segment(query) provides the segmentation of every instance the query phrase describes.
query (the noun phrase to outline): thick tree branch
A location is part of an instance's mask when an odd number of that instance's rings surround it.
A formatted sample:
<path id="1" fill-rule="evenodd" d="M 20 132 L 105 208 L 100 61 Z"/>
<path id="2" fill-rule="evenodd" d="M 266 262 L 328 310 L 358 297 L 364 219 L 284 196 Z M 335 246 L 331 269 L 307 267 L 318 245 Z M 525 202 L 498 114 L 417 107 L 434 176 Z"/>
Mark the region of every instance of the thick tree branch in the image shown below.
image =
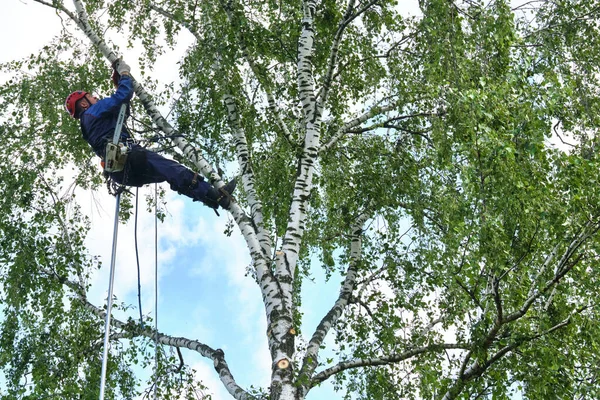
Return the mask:
<path id="1" fill-rule="evenodd" d="M 286 366 L 291 364 L 294 351 L 294 338 L 290 333 L 293 329 L 293 292 L 296 268 L 305 227 L 308 202 L 313 185 L 312 180 L 314 172 L 320 133 L 321 117 L 315 110 L 314 79 L 312 69 L 312 54 L 314 50 L 314 17 L 316 6 L 316 0 L 303 0 L 303 14 L 301 34 L 298 43 L 298 74 L 297 81 L 300 101 L 303 113 L 302 126 L 304 131 L 302 152 L 298 160 L 297 175 L 291 202 L 288 221 L 282 243 L 281 251 L 276 252 L 275 265 L 276 279 L 280 286 L 277 301 L 273 305 L 277 311 L 277 317 L 272 320 L 269 328 L 272 357 L 277 364 Z M 283 383 L 289 383 L 290 377 L 287 368 L 277 368 L 273 369 L 272 383 L 274 387 L 282 387 Z M 292 390 L 285 384 L 285 390 Z M 295 396 L 291 392 L 286 395 Z"/>
<path id="2" fill-rule="evenodd" d="M 280 282 L 274 277 L 269 266 L 272 249 L 271 237 L 264 227 L 262 206 L 255 189 L 254 173 L 252 168 L 251 155 L 241 123 L 237 105 L 234 96 L 227 92 L 222 98 L 227 111 L 229 124 L 233 133 L 238 160 L 242 173 L 244 187 L 251 212 L 251 217 L 247 220 L 246 229 L 242 229 L 242 233 L 246 239 L 257 275 L 257 279 L 263 296 L 269 334 L 269 346 L 274 361 L 285 357 L 277 353 L 278 349 L 284 340 L 289 340 L 287 334 L 290 328 L 286 330 L 279 330 L 279 335 L 275 334 L 272 324 L 273 310 L 280 310 L 282 306 L 283 289 Z M 177 23 L 180 23 L 175 17 L 156 6 L 151 6 L 154 10 Z M 184 22 L 180 22 L 200 42 L 201 38 L 198 31 Z M 220 67 L 221 61 L 216 58 L 214 67 L 217 71 Z M 209 31 L 207 35 L 214 37 L 213 33 Z"/>
<path id="3" fill-rule="evenodd" d="M 136 326 L 132 326 L 114 318 L 110 319 L 114 327 L 119 328 L 132 335 L 130 338 L 142 336 L 152 339 L 163 345 L 189 349 L 198 353 L 202 356 L 213 361 L 214 367 L 227 391 L 236 399 L 241 400 L 250 400 L 255 398 L 239 386 L 233 376 L 225 359 L 224 352 L 220 349 L 213 349 L 207 345 L 197 341 L 181 337 L 174 337 L 157 332 L 148 327 L 142 331 Z M 98 308 L 92 304 L 86 301 L 85 306 L 101 318 L 105 318 L 105 311 Z"/>
<path id="4" fill-rule="evenodd" d="M 350 251 L 350 264 L 347 270 L 345 279 L 342 284 L 338 298 L 332 307 L 318 325 L 308 345 L 302 364 L 302 368 L 300 374 L 310 378 L 316 367 L 320 348 L 326 336 L 331 328 L 339 319 L 348 304 L 355 286 L 358 268 L 361 262 L 362 250 L 362 238 L 363 226 L 369 217 L 369 214 L 365 213 L 358 217 L 352 228 Z"/>
<path id="5" fill-rule="evenodd" d="M 136 323 L 126 323 L 114 317 L 110 319 L 112 327 L 123 331 L 112 338 L 126 338 L 131 339 L 137 337 L 146 337 L 157 341 L 161 344 L 181 348 L 185 348 L 197 352 L 203 357 L 211 359 L 214 363 L 214 367 L 224 385 L 228 391 L 235 399 L 242 400 L 254 400 L 255 398 L 239 386 L 236 382 L 225 359 L 224 352 L 220 349 L 213 349 L 209 346 L 197 341 L 181 337 L 173 337 L 156 331 L 147 324 L 143 329 Z M 106 318 L 106 311 L 89 302 L 84 288 L 77 283 L 50 271 L 43 271 L 48 277 L 56 280 L 71 289 L 86 309 L 103 320 Z"/>
<path id="6" fill-rule="evenodd" d="M 250 214 L 253 224 L 262 252 L 258 258 L 258 254 L 253 254 L 252 257 L 257 263 L 259 259 L 267 259 L 270 255 L 272 251 L 272 246 L 271 239 L 264 227 L 262 204 L 258 198 L 255 187 L 255 177 L 252 165 L 250 152 L 245 135 L 240 123 L 240 119 L 235 100 L 233 96 L 228 93 L 222 98 L 227 109 L 229 124 L 232 129 L 234 136 L 234 140 L 238 161 L 242 174 L 244 187 L 250 208 Z M 261 279 L 263 274 L 267 272 L 268 268 L 257 268 L 258 278 Z"/>
<path id="7" fill-rule="evenodd" d="M 404 361 L 421 354 L 451 349 L 467 349 L 466 345 L 462 344 L 446 343 L 434 344 L 405 351 L 405 352 L 377 358 L 358 359 L 342 362 L 333 367 L 327 369 L 319 373 L 313 377 L 311 384 L 315 386 L 340 372 L 350 369 L 386 365 L 393 364 Z"/>
<path id="8" fill-rule="evenodd" d="M 297 67 L 298 73 L 298 87 L 300 100 L 302 105 L 304 118 L 305 122 L 315 121 L 317 118 L 315 106 L 316 106 L 315 87 L 314 81 L 312 59 L 314 51 L 314 36 L 315 32 L 314 23 L 314 18 L 316 7 L 316 1 L 312 0 L 305 0 L 302 2 L 303 10 L 302 29 L 298 44 L 298 63 Z"/>
<path id="9" fill-rule="evenodd" d="M 501 323 L 503 322 L 503 309 L 502 300 L 500 292 L 500 280 L 494 277 L 492 279 L 492 294 L 496 308 L 496 317 L 498 322 Z"/>

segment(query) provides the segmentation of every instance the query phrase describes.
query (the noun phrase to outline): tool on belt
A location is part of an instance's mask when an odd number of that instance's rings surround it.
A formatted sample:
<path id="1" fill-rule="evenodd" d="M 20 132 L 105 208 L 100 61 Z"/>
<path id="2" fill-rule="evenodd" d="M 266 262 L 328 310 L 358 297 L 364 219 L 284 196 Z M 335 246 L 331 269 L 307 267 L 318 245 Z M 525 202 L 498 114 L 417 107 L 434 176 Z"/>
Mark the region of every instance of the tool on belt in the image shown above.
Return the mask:
<path id="1" fill-rule="evenodd" d="M 106 147 L 104 162 L 104 171 L 109 173 L 123 171 L 127 159 L 127 155 L 129 151 L 128 146 L 120 141 L 120 135 L 126 112 L 127 105 L 122 103 L 119 113 L 112 143 L 108 143 Z"/>

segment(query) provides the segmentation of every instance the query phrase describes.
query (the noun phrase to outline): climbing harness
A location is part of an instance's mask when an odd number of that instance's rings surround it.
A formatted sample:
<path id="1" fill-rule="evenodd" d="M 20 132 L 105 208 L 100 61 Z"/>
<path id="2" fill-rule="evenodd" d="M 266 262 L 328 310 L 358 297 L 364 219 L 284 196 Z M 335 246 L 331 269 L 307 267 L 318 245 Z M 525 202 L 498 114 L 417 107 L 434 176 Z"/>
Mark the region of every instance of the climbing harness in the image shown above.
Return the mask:
<path id="1" fill-rule="evenodd" d="M 104 394 L 106 383 L 106 373 L 108 358 L 108 353 L 110 330 L 110 323 L 113 298 L 113 289 L 115 268 L 118 225 L 118 219 L 120 203 L 120 197 L 121 193 L 119 192 L 116 196 L 116 204 L 114 225 L 112 249 L 110 272 L 108 294 L 105 323 L 105 327 L 104 344 L 102 362 L 101 378 L 100 395 L 99 399 L 104 400 Z M 113 144 L 118 143 L 126 110 L 126 104 L 123 104 L 120 109 L 119 115 L 113 137 Z"/>
<path id="2" fill-rule="evenodd" d="M 116 196 L 119 195 L 124 192 L 131 193 L 129 190 L 127 190 L 125 185 L 120 184 L 113 179 L 107 174 L 106 175 L 106 183 L 107 189 L 110 195 Z M 126 176 L 126 174 L 123 175 Z"/>

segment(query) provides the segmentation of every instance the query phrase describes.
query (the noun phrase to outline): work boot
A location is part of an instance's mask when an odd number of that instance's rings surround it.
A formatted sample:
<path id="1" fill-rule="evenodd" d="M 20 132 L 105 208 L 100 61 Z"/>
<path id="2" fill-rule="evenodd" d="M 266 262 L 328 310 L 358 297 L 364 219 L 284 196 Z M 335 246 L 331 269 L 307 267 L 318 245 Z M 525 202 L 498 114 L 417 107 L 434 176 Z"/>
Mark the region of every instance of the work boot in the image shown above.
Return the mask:
<path id="1" fill-rule="evenodd" d="M 225 209 L 229 207 L 233 199 L 232 194 L 235 189 L 236 185 L 235 179 L 232 180 L 222 187 L 218 189 L 211 186 L 207 193 L 205 203 L 210 207 L 216 210 L 220 206 Z"/>

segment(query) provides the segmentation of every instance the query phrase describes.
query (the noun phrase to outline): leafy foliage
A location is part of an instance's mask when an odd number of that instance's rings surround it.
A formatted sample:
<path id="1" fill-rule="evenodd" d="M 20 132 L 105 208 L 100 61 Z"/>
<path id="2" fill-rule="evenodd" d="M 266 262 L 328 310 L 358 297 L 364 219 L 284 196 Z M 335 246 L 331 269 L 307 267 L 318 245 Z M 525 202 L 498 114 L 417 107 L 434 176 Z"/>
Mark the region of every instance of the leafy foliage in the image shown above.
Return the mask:
<path id="1" fill-rule="evenodd" d="M 350 399 L 511 398 L 517 391 L 527 398 L 598 398 L 598 308 L 595 294 L 600 283 L 597 269 L 600 222 L 597 141 L 600 117 L 598 0 L 535 2 L 422 0 L 419 17 L 408 17 L 396 1 L 244 1 L 193 2 L 178 0 L 84 1 L 92 28 L 125 36 L 129 45 L 144 48 L 140 61 L 142 82 L 162 106 L 171 101 L 175 128 L 219 171 L 243 176 L 245 193 L 238 200 L 248 214 L 236 214 L 238 226 L 264 232 L 279 250 L 273 255 L 251 250 L 257 280 L 267 300 L 268 278 L 277 283 L 277 303 L 267 305 L 269 342 L 275 366 L 283 353 L 294 362 L 289 370 L 274 370 L 270 389 L 232 390 L 237 398 L 301 398 L 331 376 Z M 4 141 L 1 160 L 0 260 L 3 310 L 0 363 L 6 376 L 7 398 L 74 397 L 97 391 L 100 323 L 98 309 L 85 302 L 85 278 L 97 264 L 82 244 L 90 223 L 52 190 L 63 180 L 65 163 L 77 165 L 76 184 L 96 189 L 101 182 L 77 127 L 56 102 L 76 87 L 109 93 L 102 53 L 75 36 L 73 22 L 39 54 L 1 66 L 12 78 L 0 86 L 0 128 Z M 294 338 L 302 320 L 300 288 L 318 266 L 345 278 L 340 296 L 313 335 Z M 131 365 L 148 362 L 147 344 L 151 334 L 124 323 L 118 327 L 125 345 L 114 347 L 109 396 L 130 398 L 139 385 Z M 149 76 L 157 57 L 190 35 L 195 39 L 178 65 L 184 84 L 178 93 L 168 83 L 162 90 Z M 187 368 L 181 380 L 167 368 L 164 353 L 164 399 L 176 391 L 194 399 L 197 384 Z M 318 353 L 330 325 L 335 334 L 337 356 L 328 359 Z M 221 377 L 228 376 L 218 349 L 202 353 L 213 359 Z M 290 273 L 281 273 L 277 260 L 291 259 Z M 149 136 L 160 129 L 143 117 Z M 68 16 L 67 5 L 59 1 L 51 4 Z M 258 272 L 261 261 L 267 266 L 263 277 Z M 283 286 L 291 286 L 290 305 Z M 174 151 L 189 166 L 195 162 Z M 354 226 L 366 215 L 367 225 Z"/>

